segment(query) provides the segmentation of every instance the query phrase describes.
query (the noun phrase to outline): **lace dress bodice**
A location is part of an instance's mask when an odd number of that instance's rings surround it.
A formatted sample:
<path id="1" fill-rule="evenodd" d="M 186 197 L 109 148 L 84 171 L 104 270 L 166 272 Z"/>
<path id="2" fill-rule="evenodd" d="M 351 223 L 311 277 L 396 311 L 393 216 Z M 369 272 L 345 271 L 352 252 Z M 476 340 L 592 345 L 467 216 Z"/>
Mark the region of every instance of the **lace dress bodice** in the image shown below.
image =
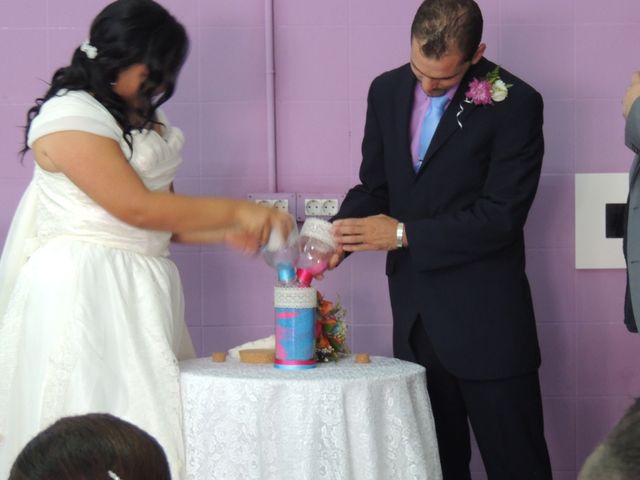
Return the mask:
<path id="1" fill-rule="evenodd" d="M 167 232 L 147 230 L 128 225 L 114 217 L 97 204 L 63 174 L 49 172 L 36 165 L 34 173 L 34 186 L 38 193 L 36 224 L 37 228 L 37 239 L 35 248 L 52 238 L 60 236 L 69 236 L 118 248 L 123 248 L 150 255 L 167 255 L 171 234 Z M 160 120 L 163 124 L 161 134 L 153 130 L 133 131 L 132 136 L 133 154 L 123 138 L 117 138 L 123 152 L 129 159 L 132 167 L 149 190 L 156 191 L 168 191 L 181 161 L 180 151 L 185 139 L 178 128 L 169 126 L 164 115 L 160 114 Z M 98 114 L 102 109 L 106 115 L 102 120 L 115 122 L 105 109 L 89 95 L 83 92 L 67 92 L 72 104 L 79 102 L 93 104 Z M 33 122 L 34 135 L 30 135 L 30 143 L 43 127 L 38 121 L 39 115 Z M 48 104 L 43 107 L 43 115 L 48 114 L 45 110 Z M 118 132 L 115 124 L 113 133 Z"/>

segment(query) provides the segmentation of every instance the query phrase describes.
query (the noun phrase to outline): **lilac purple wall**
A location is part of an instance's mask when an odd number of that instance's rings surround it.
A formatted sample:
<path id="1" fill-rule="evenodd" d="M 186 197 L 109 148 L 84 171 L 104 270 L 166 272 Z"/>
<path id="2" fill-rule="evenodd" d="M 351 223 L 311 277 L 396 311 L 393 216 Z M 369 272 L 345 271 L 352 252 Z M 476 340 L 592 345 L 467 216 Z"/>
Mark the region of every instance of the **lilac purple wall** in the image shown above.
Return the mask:
<path id="1" fill-rule="evenodd" d="M 626 53 L 637 52 L 640 41 L 640 1 L 629 0 L 479 0 L 485 16 L 487 56 L 529 81 L 544 95 L 547 150 L 540 188 L 527 227 L 529 273 L 536 305 L 543 356 L 542 378 L 548 440 L 557 480 L 573 479 L 584 458 L 640 391 L 640 337 L 627 333 L 622 325 L 623 270 L 576 271 L 574 267 L 574 173 L 626 172 L 632 157 L 623 144 L 623 124 L 620 103 L 632 71 L 640 68 L 640 59 Z M 419 0 L 275 0 L 278 185 L 282 192 L 343 192 L 356 181 L 368 83 L 377 73 L 408 61 L 409 25 Z M 186 24 L 192 40 L 192 52 L 181 78 L 178 91 L 167 110 L 174 124 L 181 125 L 186 135 L 185 162 L 175 185 L 183 193 L 244 197 L 247 193 L 267 190 L 264 7 L 263 0 L 166 0 L 162 2 Z M 0 0 L 0 56 L 4 68 L 0 80 L 0 156 L 4 165 L 0 174 L 0 236 L 3 240 L 15 206 L 31 174 L 31 159 L 21 166 L 16 157 L 25 112 L 35 97 L 41 94 L 54 69 L 68 62 L 73 48 L 85 38 L 90 20 L 106 0 L 32 0 L 17 2 Z M 172 254 L 184 277 L 188 322 L 199 352 L 203 355 L 272 333 L 272 272 L 258 259 L 245 258 L 217 247 L 175 247 Z M 328 297 L 339 295 L 348 311 L 352 349 L 390 356 L 391 319 L 381 254 L 355 255 L 318 286 Z M 474 468 L 482 470 L 476 455 Z"/>

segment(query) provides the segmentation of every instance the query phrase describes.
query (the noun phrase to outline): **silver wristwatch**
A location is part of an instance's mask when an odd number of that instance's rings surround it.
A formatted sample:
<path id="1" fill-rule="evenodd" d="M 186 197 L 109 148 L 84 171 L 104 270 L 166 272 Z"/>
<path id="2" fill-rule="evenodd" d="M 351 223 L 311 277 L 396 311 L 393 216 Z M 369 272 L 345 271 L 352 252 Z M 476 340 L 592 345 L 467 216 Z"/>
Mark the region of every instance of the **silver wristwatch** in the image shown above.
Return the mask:
<path id="1" fill-rule="evenodd" d="M 398 222 L 396 230 L 396 247 L 399 248 L 403 248 L 404 227 L 405 229 L 404 223 L 400 222 Z"/>

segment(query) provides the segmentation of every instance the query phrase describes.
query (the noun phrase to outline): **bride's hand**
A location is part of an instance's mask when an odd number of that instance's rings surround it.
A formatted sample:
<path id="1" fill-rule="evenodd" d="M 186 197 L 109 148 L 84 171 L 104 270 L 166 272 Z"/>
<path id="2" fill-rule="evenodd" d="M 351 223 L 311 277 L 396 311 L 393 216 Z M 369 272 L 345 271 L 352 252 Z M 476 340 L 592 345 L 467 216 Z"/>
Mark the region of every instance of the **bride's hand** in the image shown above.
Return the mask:
<path id="1" fill-rule="evenodd" d="M 242 203 L 236 212 L 236 227 L 255 240 L 259 246 L 265 245 L 268 241 L 270 233 L 274 229 L 279 230 L 285 240 L 289 235 L 294 225 L 294 220 L 292 216 L 287 213 L 284 213 L 274 208 L 261 205 L 248 201 Z"/>
<path id="2" fill-rule="evenodd" d="M 226 246 L 246 255 L 251 255 L 257 252 L 260 246 L 256 238 L 244 231 L 237 229 L 230 229 L 225 232 L 223 238 L 223 242 Z"/>

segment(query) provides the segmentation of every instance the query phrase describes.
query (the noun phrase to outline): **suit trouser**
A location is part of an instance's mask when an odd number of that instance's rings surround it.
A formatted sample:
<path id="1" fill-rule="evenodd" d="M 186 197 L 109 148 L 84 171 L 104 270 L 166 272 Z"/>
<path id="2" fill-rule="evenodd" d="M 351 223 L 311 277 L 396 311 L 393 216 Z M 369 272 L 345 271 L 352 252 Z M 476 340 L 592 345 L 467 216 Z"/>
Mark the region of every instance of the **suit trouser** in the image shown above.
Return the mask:
<path id="1" fill-rule="evenodd" d="M 416 360 L 427 369 L 427 385 L 433 412 L 444 480 L 470 480 L 469 462 L 471 456 L 469 422 L 473 430 L 489 480 L 515 479 L 519 480 L 532 479 L 548 480 L 552 478 L 550 463 L 543 430 L 542 404 L 537 372 L 510 378 L 486 381 L 471 381 L 455 377 L 444 368 L 437 358 L 419 317 L 411 330 L 410 341 Z"/>

